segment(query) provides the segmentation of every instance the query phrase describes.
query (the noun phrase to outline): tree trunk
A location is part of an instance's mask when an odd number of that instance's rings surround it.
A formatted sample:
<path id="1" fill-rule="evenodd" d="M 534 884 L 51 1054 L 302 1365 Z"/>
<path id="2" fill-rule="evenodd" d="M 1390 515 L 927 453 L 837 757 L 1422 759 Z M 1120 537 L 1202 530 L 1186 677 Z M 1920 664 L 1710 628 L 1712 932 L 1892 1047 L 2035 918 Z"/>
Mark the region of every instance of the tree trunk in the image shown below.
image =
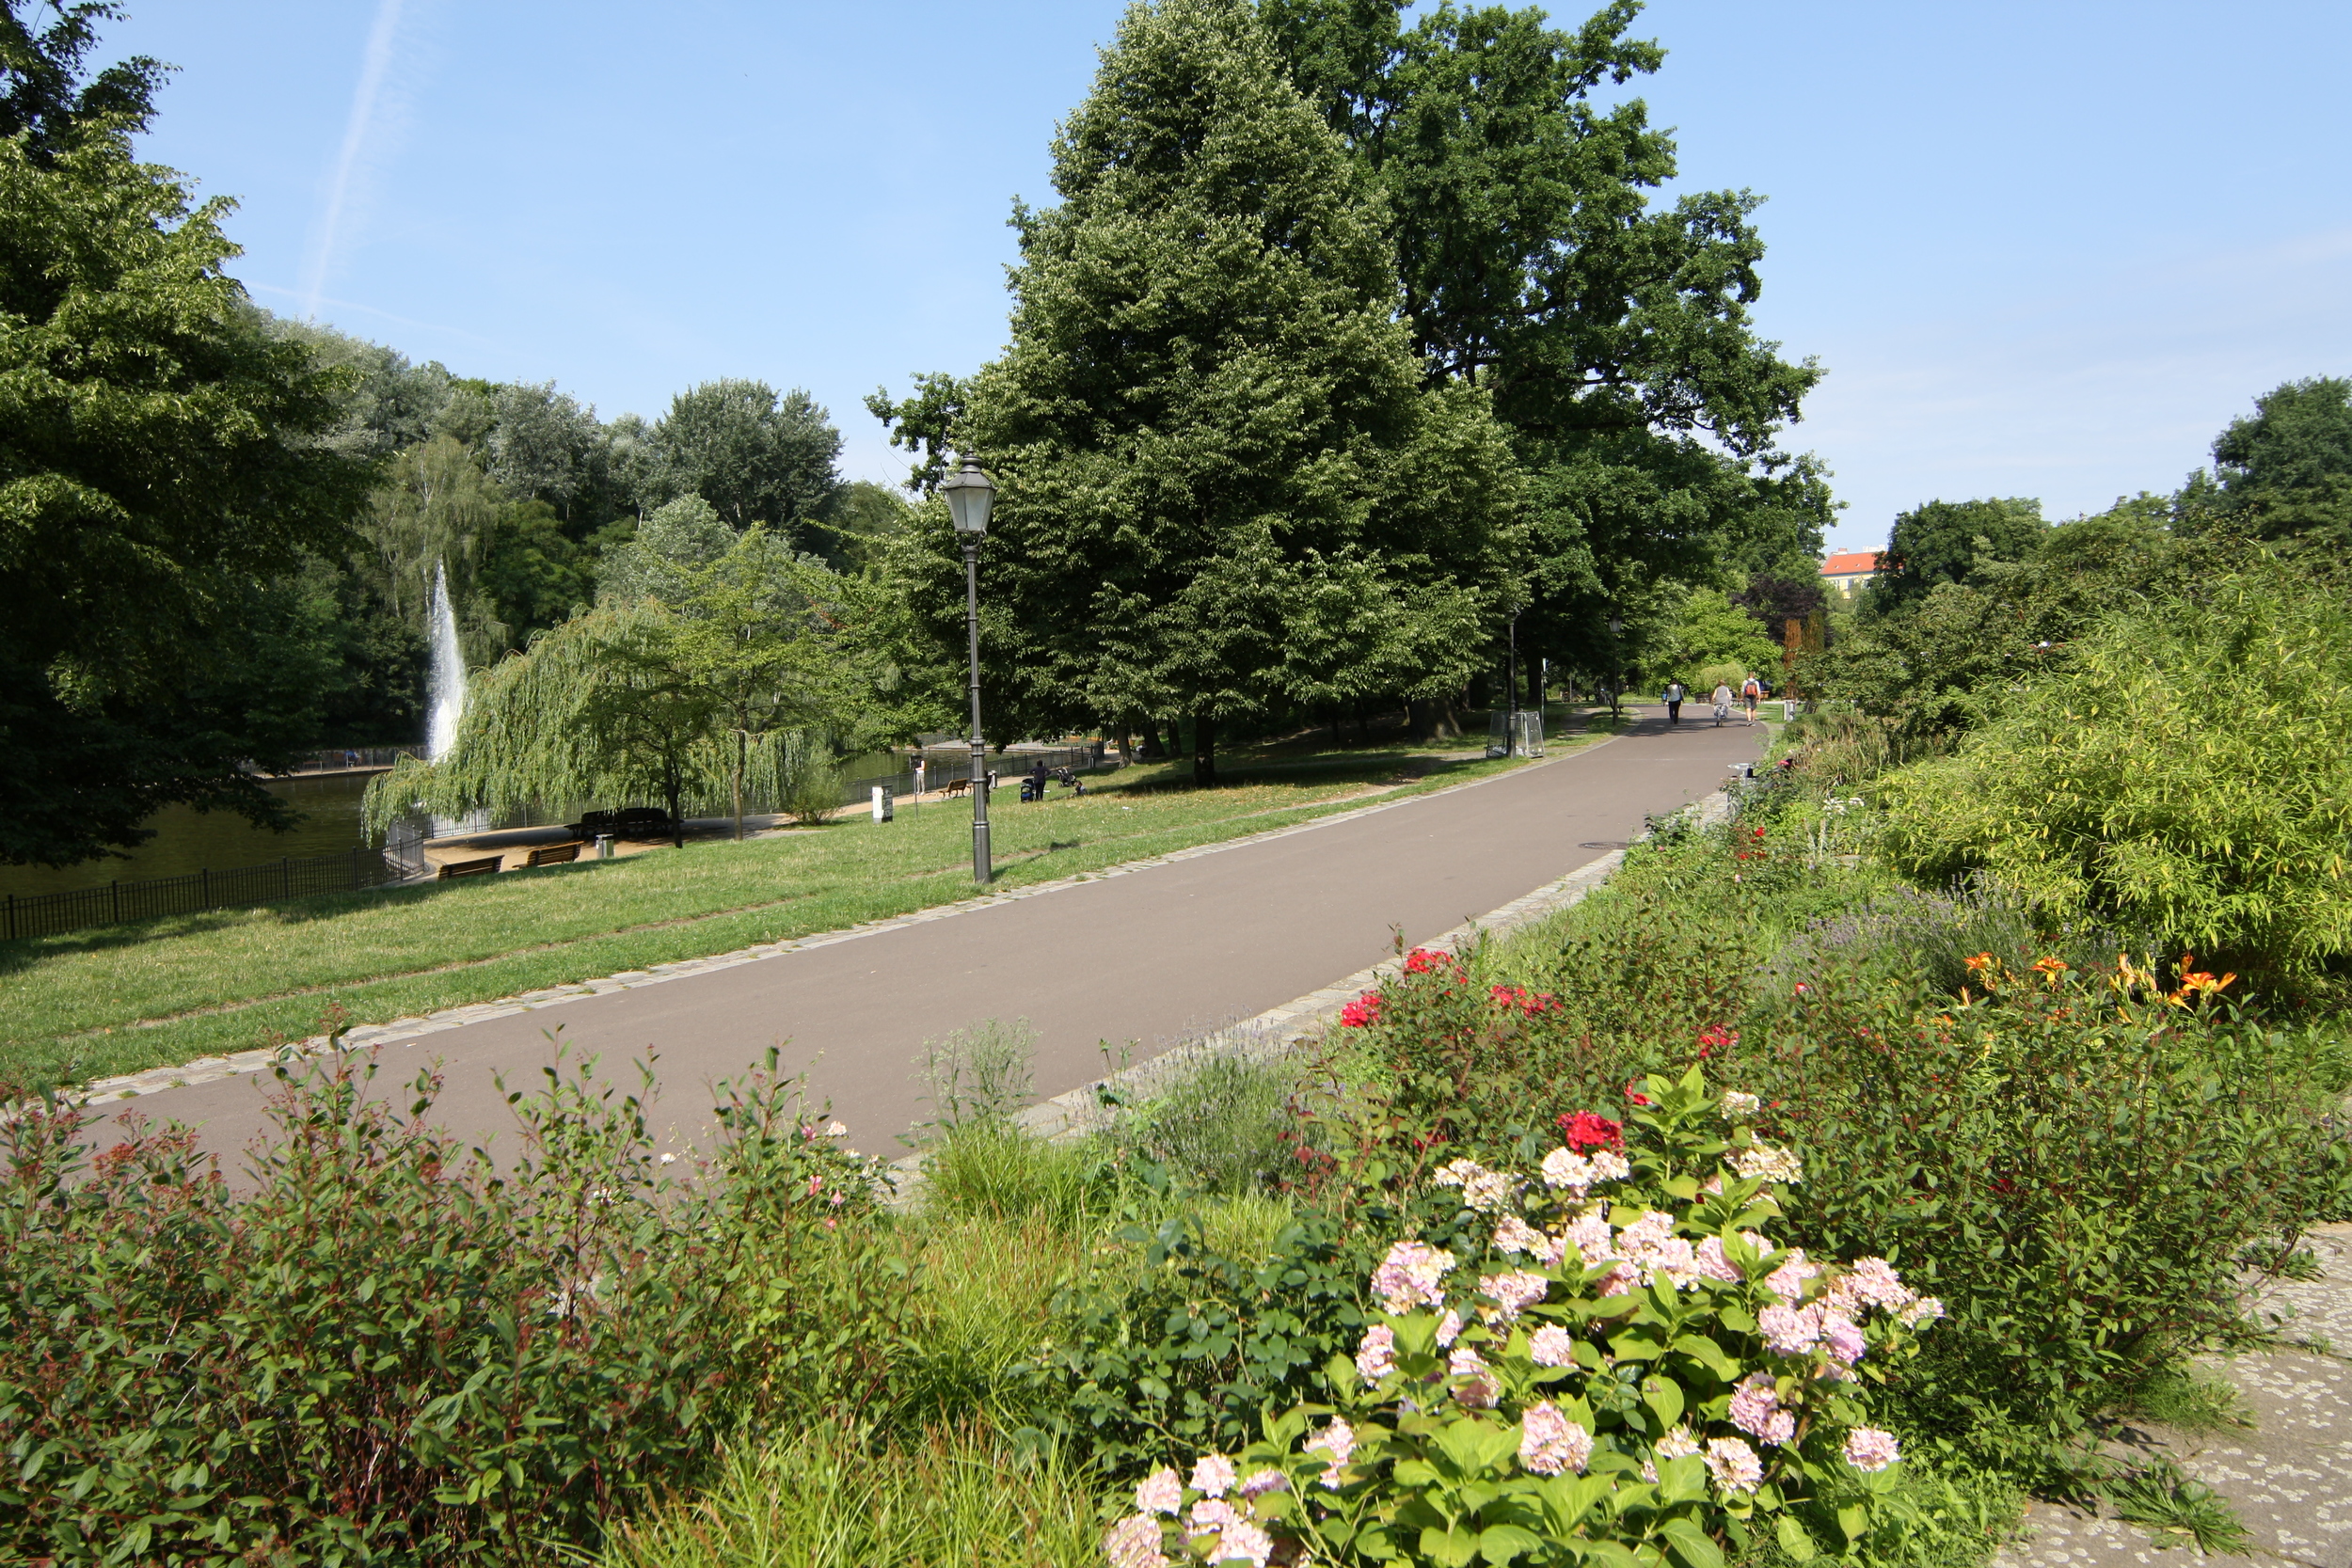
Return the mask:
<path id="1" fill-rule="evenodd" d="M 668 771 L 665 780 L 665 795 L 674 829 L 674 846 L 679 848 L 683 848 L 682 782 L 678 769 L 673 766 Z"/>
<path id="2" fill-rule="evenodd" d="M 1415 743 L 1423 743 L 1436 740 L 1460 738 L 1462 732 L 1459 715 L 1452 699 L 1443 697 L 1407 699 L 1408 737 Z"/>
<path id="3" fill-rule="evenodd" d="M 1141 723 L 1142 745 L 1139 755 L 1141 760 L 1151 762 L 1165 760 L 1168 754 L 1161 740 L 1157 720 L 1147 718 Z"/>
<path id="4" fill-rule="evenodd" d="M 1129 730 L 1122 728 L 1116 733 L 1117 747 L 1122 766 L 1131 766 L 1136 760 L 1136 752 L 1132 734 Z"/>
<path id="5" fill-rule="evenodd" d="M 1194 734 L 1193 755 L 1193 782 L 1197 787 L 1214 786 L 1217 783 L 1215 757 L 1216 721 L 1205 714 L 1195 714 L 1193 721 Z"/>
<path id="6" fill-rule="evenodd" d="M 735 839 L 739 843 L 744 837 L 743 782 L 746 768 L 747 737 L 746 731 L 737 730 L 739 747 L 732 772 L 731 782 L 735 825 Z"/>

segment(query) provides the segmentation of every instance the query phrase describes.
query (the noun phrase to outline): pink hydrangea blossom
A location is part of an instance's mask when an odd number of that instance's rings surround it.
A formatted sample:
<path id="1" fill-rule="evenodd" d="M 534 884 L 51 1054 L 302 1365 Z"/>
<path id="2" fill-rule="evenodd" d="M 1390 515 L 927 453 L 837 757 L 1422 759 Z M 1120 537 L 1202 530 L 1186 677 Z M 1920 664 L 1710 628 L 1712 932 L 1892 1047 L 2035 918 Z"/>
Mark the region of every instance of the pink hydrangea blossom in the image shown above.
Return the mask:
<path id="1" fill-rule="evenodd" d="M 1202 1455 L 1195 1464 L 1190 1483 L 1192 1488 L 1212 1499 L 1220 1497 L 1232 1487 L 1237 1477 L 1235 1468 L 1231 1460 L 1220 1454 Z"/>
<path id="2" fill-rule="evenodd" d="M 1566 1190 L 1581 1198 L 1596 1180 L 1597 1175 L 1592 1161 L 1575 1151 L 1564 1147 L 1552 1150 L 1546 1155 L 1539 1167 L 1545 1184 L 1555 1190 Z"/>
<path id="3" fill-rule="evenodd" d="M 1328 1463 L 1320 1481 L 1326 1488 L 1336 1489 L 1343 1484 L 1344 1467 L 1352 1457 L 1356 1441 L 1352 1427 L 1343 1418 L 1335 1417 L 1327 1428 L 1308 1439 L 1302 1447 L 1302 1451 L 1310 1453 L 1321 1452 L 1328 1455 Z"/>
<path id="4" fill-rule="evenodd" d="M 1565 1367 L 1573 1364 L 1573 1339 L 1568 1330 L 1555 1323 L 1538 1327 L 1530 1338 L 1530 1355 L 1536 1365 L 1549 1368 Z"/>
<path id="5" fill-rule="evenodd" d="M 1220 1497 L 1205 1497 L 1195 1502 L 1189 1513 L 1187 1533 L 1196 1536 L 1220 1531 L 1243 1517 L 1233 1506 Z"/>
<path id="6" fill-rule="evenodd" d="M 1106 1533 L 1104 1543 L 1104 1552 L 1113 1568 L 1168 1568 L 1169 1560 L 1165 1552 L 1162 1528 L 1157 1519 L 1139 1513 L 1121 1520 Z"/>
<path id="7" fill-rule="evenodd" d="M 1761 1483 L 1763 1475 L 1761 1461 L 1746 1442 L 1738 1438 L 1718 1438 L 1708 1441 L 1705 1451 L 1705 1463 L 1717 1487 L 1725 1494 L 1735 1494 L 1756 1490 Z"/>
<path id="8" fill-rule="evenodd" d="M 1246 1498 L 1254 1499 L 1268 1493 L 1287 1489 L 1287 1479 L 1280 1470 L 1269 1467 L 1259 1470 L 1241 1480 L 1238 1490 L 1240 1495 Z"/>
<path id="9" fill-rule="evenodd" d="M 1597 1149 L 1590 1157 L 1595 1175 L 1600 1180 L 1622 1181 L 1631 1177 L 1631 1167 L 1623 1155 L 1610 1149 Z"/>
<path id="10" fill-rule="evenodd" d="M 1505 1273 L 1482 1276 L 1479 1282 L 1479 1291 L 1496 1303 L 1499 1316 L 1505 1322 L 1513 1321 L 1525 1308 L 1544 1300 L 1550 1283 L 1544 1275 L 1523 1271 L 1513 1271 Z"/>
<path id="11" fill-rule="evenodd" d="M 1395 1243 L 1373 1275 L 1372 1286 L 1390 1312 L 1401 1314 L 1419 1305 L 1442 1306 L 1441 1279 L 1455 1266 L 1454 1256 L 1415 1239 Z"/>
<path id="12" fill-rule="evenodd" d="M 1918 1298 L 1913 1305 L 1900 1313 L 1900 1321 L 1908 1327 L 1915 1327 L 1948 1316 L 1941 1299 L 1930 1296 Z"/>
<path id="13" fill-rule="evenodd" d="M 1586 1268 L 1597 1267 L 1616 1258 L 1610 1222 L 1605 1212 L 1597 1206 L 1574 1217 L 1565 1228 L 1565 1242 L 1579 1251 Z"/>
<path id="14" fill-rule="evenodd" d="M 1592 1434 L 1581 1425 L 1566 1418 L 1550 1402 L 1542 1402 L 1529 1407 L 1522 1415 L 1522 1436 L 1518 1450 L 1521 1463 L 1532 1474 L 1556 1476 L 1567 1471 L 1582 1472 L 1594 1448 Z"/>
<path id="15" fill-rule="evenodd" d="M 1822 1334 L 1831 1356 L 1841 1365 L 1850 1367 L 1860 1361 L 1867 1350 L 1867 1341 L 1863 1329 L 1849 1318 L 1834 1311 L 1824 1311 L 1822 1318 Z"/>
<path id="16" fill-rule="evenodd" d="M 1738 1150 L 1733 1156 L 1731 1164 L 1736 1174 L 1744 1179 L 1760 1180 L 1768 1183 L 1797 1184 L 1803 1181 L 1803 1166 L 1797 1157 L 1788 1150 L 1757 1142 L 1751 1147 Z"/>
<path id="17" fill-rule="evenodd" d="M 1236 1558 L 1246 1560 L 1255 1568 L 1266 1568 L 1274 1550 L 1274 1541 L 1263 1528 L 1249 1520 L 1239 1520 L 1225 1527 L 1220 1535 L 1214 1561 L 1229 1561 Z"/>
<path id="18" fill-rule="evenodd" d="M 1451 1347 L 1459 1337 L 1464 1323 L 1457 1311 L 1449 1307 L 1440 1319 L 1435 1332 L 1436 1341 L 1440 1348 Z"/>
<path id="19" fill-rule="evenodd" d="M 1640 1276 L 1640 1271 L 1630 1262 L 1618 1261 L 1612 1264 L 1607 1272 L 1595 1282 L 1596 1294 L 1606 1297 L 1628 1294 Z"/>
<path id="20" fill-rule="evenodd" d="M 1395 1338 L 1392 1328 L 1386 1324 L 1375 1324 L 1362 1335 L 1355 1358 L 1357 1369 L 1367 1384 L 1375 1385 L 1395 1370 L 1394 1351 Z"/>
<path id="21" fill-rule="evenodd" d="M 1661 1458 L 1673 1459 L 1698 1453 L 1701 1446 L 1686 1425 L 1677 1423 L 1661 1434 L 1655 1446 L 1656 1454 Z"/>
<path id="22" fill-rule="evenodd" d="M 1898 1442 L 1892 1433 L 1881 1429 L 1867 1427 L 1857 1427 L 1849 1432 L 1842 1449 L 1847 1462 L 1859 1469 L 1869 1472 L 1881 1471 L 1900 1459 Z"/>
<path id="23" fill-rule="evenodd" d="M 1499 1389 L 1492 1370 L 1474 1348 L 1465 1346 L 1454 1350 L 1449 1356 L 1448 1370 L 1450 1378 L 1455 1380 L 1454 1399 L 1465 1407 L 1476 1409 L 1493 1408 L 1499 1398 Z"/>
<path id="24" fill-rule="evenodd" d="M 1696 1273 L 1702 1277 L 1726 1283 L 1740 1284 L 1743 1277 L 1740 1270 L 1727 1258 L 1721 1236 L 1709 1236 L 1701 1239 L 1694 1248 Z"/>
<path id="25" fill-rule="evenodd" d="M 1820 1275 L 1820 1267 L 1807 1261 L 1803 1248 L 1791 1248 L 1785 1259 L 1763 1281 L 1764 1286 L 1787 1302 L 1794 1303 L 1802 1297 L 1805 1283 Z"/>
<path id="26" fill-rule="evenodd" d="M 1823 1331 L 1822 1313 L 1818 1307 L 1796 1307 L 1784 1305 L 1774 1305 L 1762 1309 L 1757 1316 L 1759 1333 L 1767 1348 L 1775 1354 L 1786 1355 L 1808 1354 L 1819 1343 Z"/>
<path id="27" fill-rule="evenodd" d="M 1138 1483 L 1135 1495 L 1137 1509 L 1143 1513 L 1171 1516 L 1177 1513 L 1182 1504 L 1182 1485 L 1176 1471 L 1172 1467 L 1163 1466 L 1151 1474 Z"/>
<path id="28" fill-rule="evenodd" d="M 1795 1433 L 1795 1417 L 1780 1408 L 1774 1380 L 1769 1373 L 1752 1373 L 1738 1386 L 1730 1399 L 1728 1416 L 1733 1425 L 1767 1443 L 1774 1445 L 1786 1444 Z"/>
<path id="29" fill-rule="evenodd" d="M 1506 1255 L 1537 1254 L 1549 1238 L 1516 1213 L 1500 1220 L 1495 1232 L 1492 1244 L 1494 1250 Z"/>
<path id="30" fill-rule="evenodd" d="M 1842 1273 L 1833 1284 L 1832 1291 L 1837 1296 L 1893 1312 L 1908 1307 L 1915 1301 L 1915 1293 L 1903 1285 L 1892 1266 L 1883 1258 L 1870 1257 L 1857 1260 Z"/>

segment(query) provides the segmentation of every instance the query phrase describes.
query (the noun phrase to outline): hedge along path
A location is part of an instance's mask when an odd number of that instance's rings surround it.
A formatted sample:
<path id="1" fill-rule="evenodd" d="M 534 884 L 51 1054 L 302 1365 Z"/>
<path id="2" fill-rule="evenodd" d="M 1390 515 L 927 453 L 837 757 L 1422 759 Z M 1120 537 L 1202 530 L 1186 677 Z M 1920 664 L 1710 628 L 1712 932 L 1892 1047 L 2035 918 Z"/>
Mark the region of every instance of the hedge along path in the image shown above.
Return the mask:
<path id="1" fill-rule="evenodd" d="M 1518 766 L 1488 770 L 1459 783 L 1409 784 L 1386 790 L 1370 805 L 1308 804 L 1247 814 L 1248 818 L 1298 817 L 1285 826 L 1216 839 L 1064 877 L 789 939 L 758 942 L 712 956 L 687 958 L 377 1022 L 288 1042 L 94 1080 L 80 1086 L 71 1098 L 80 1103 L 95 1105 L 130 1100 L 177 1087 L 258 1073 L 276 1064 L 334 1049 L 359 1050 L 406 1042 L 472 1023 L 552 1007 L 576 1000 L 679 979 L 1030 898 L 1083 883 L 1126 875 L 1384 812 L 1424 798 L 1478 786 L 1518 770 Z M 1558 745 L 1552 762 L 1610 743 L 1604 736 L 1583 745 Z M 362 988 L 329 987 L 321 992 L 349 996 Z M 722 915 L 698 924 L 709 926 L 735 916 Z M 1620 854 L 1603 858 L 1613 867 Z"/>

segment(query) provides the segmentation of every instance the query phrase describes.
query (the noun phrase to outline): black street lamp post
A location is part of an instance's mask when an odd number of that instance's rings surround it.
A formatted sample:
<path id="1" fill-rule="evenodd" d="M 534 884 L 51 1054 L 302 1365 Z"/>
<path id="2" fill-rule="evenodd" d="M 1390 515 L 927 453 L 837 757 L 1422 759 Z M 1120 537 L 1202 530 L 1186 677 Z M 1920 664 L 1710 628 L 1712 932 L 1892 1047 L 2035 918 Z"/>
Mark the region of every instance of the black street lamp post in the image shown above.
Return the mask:
<path id="1" fill-rule="evenodd" d="M 993 880 L 987 809 L 988 785 L 984 737 L 982 734 L 977 607 L 977 555 L 979 541 L 985 534 L 993 501 L 993 484 L 974 457 L 963 455 L 959 470 L 944 478 L 938 488 L 948 499 L 953 525 L 961 538 L 967 577 L 968 672 L 971 713 L 971 790 L 974 803 L 973 861 L 976 882 L 985 885 Z"/>

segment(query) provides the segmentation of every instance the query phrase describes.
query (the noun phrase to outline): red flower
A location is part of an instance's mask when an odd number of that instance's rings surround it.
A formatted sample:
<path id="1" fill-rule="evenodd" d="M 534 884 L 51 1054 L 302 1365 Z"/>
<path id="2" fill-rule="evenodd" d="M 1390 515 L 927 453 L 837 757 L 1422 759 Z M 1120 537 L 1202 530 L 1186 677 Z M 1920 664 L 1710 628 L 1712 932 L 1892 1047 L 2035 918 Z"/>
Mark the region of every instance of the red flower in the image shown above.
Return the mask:
<path id="1" fill-rule="evenodd" d="M 1754 828 L 1752 836 L 1758 839 L 1763 839 L 1766 835 L 1766 829 L 1762 827 Z"/>
<path id="2" fill-rule="evenodd" d="M 1728 1050 L 1738 1044 L 1740 1036 L 1725 1025 L 1719 1024 L 1710 1027 L 1701 1033 L 1698 1037 L 1699 1053 L 1702 1059 L 1709 1058 L 1715 1050 Z"/>
<path id="3" fill-rule="evenodd" d="M 1490 991 L 1491 1000 L 1502 1006 L 1518 1007 L 1524 1015 L 1533 1017 L 1557 1006 L 1557 998 L 1551 993 L 1537 993 L 1521 987 L 1506 985 L 1495 985 Z"/>
<path id="4" fill-rule="evenodd" d="M 1640 1106 L 1647 1106 L 1653 1103 L 1647 1097 L 1640 1092 L 1632 1084 L 1629 1084 L 1625 1090 L 1625 1097 L 1629 1102 Z"/>
<path id="5" fill-rule="evenodd" d="M 1621 1151 L 1624 1146 L 1622 1124 L 1588 1111 L 1581 1111 L 1558 1117 L 1557 1123 L 1563 1131 L 1564 1140 L 1570 1149 L 1580 1153 L 1590 1148 L 1604 1148 Z"/>
<path id="6" fill-rule="evenodd" d="M 1366 991 L 1359 999 L 1344 1006 L 1340 1016 L 1340 1022 L 1344 1027 L 1359 1028 L 1371 1026 L 1378 1021 L 1381 1000 L 1378 991 Z"/>
<path id="7" fill-rule="evenodd" d="M 1438 973 L 1453 966 L 1454 962 L 1454 957 L 1446 952 L 1417 948 L 1407 955 L 1403 967 L 1406 974 L 1423 974 Z"/>

